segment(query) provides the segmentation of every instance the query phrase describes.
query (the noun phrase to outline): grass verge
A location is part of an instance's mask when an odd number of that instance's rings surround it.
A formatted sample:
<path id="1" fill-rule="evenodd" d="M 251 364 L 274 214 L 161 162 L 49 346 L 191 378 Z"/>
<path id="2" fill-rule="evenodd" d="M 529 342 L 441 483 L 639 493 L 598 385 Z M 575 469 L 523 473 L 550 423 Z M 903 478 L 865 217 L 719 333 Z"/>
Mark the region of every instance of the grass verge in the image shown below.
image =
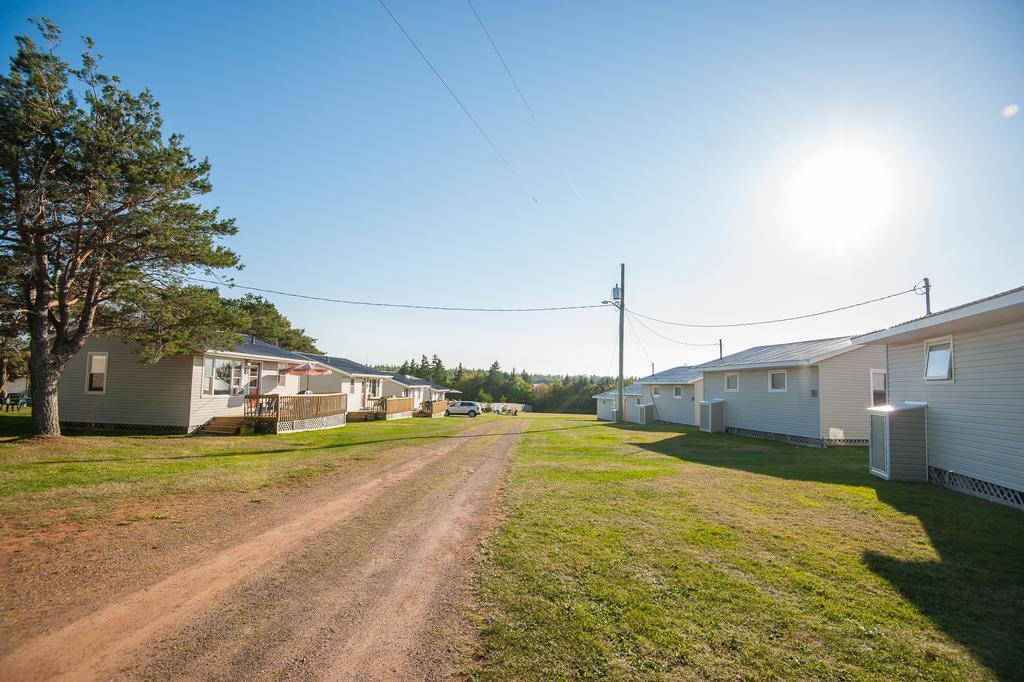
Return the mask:
<path id="1" fill-rule="evenodd" d="M 631 679 L 889 678 L 968 679 L 1015 678 L 1024 670 L 1024 517 L 1020 512 L 925 484 L 886 482 L 869 476 L 864 448 L 818 450 L 716 434 L 676 426 L 619 426 L 596 422 L 591 417 L 535 416 L 516 453 L 503 501 L 504 526 L 486 545 L 478 576 L 483 651 L 471 674 L 478 679 L 548 679 L 593 677 Z"/>
<path id="2" fill-rule="evenodd" d="M 77 435 L 55 439 L 28 438 L 28 417 L 24 412 L 18 416 L 0 415 L 0 520 L 20 526 L 66 522 L 103 521 L 130 506 L 170 496 L 225 491 L 242 492 L 304 480 L 337 469 L 353 459 L 372 458 L 391 448 L 421 445 L 460 433 L 466 429 L 500 417 L 482 415 L 478 418 L 416 419 L 352 423 L 342 428 L 277 435 L 238 437 L 203 436 Z"/>

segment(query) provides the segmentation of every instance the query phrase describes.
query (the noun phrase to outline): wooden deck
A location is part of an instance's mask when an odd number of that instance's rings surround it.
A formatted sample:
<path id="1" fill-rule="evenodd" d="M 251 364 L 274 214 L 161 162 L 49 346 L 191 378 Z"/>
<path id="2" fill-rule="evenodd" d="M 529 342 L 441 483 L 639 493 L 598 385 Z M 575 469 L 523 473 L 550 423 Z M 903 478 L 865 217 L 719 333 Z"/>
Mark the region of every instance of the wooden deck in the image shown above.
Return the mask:
<path id="1" fill-rule="evenodd" d="M 344 416 L 347 411 L 347 394 L 338 393 L 328 394 L 292 395 L 269 394 L 248 396 L 244 404 L 244 419 L 256 422 L 270 423 L 273 431 L 293 431 L 332 427 L 344 424 Z"/>

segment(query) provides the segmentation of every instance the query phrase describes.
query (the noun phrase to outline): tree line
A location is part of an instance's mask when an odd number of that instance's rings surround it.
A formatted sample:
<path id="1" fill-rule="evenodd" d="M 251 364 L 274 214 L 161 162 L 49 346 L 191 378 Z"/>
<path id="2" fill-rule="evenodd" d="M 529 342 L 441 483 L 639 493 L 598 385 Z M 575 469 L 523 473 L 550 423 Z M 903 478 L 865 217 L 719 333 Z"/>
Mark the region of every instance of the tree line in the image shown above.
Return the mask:
<path id="1" fill-rule="evenodd" d="M 503 371 L 499 362 L 495 360 L 488 369 L 467 369 L 460 362 L 455 368 L 448 368 L 438 355 L 434 354 L 430 357 L 422 354 L 420 360 L 408 360 L 399 365 L 380 365 L 378 369 L 414 376 L 460 391 L 462 399 L 483 402 L 508 402 L 529 404 L 539 412 L 568 412 L 589 413 L 595 409 L 592 396 L 615 387 L 616 381 L 613 377 L 590 375 L 540 375 L 518 370 Z"/>

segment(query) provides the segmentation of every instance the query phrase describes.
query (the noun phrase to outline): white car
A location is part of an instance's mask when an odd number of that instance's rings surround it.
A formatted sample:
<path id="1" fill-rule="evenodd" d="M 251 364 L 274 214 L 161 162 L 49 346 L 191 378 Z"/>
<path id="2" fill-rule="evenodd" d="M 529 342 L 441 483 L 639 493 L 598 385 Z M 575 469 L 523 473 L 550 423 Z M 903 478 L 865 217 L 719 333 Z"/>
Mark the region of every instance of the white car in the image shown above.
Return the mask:
<path id="1" fill-rule="evenodd" d="M 483 411 L 479 403 L 472 401 L 458 401 L 449 404 L 445 414 L 448 416 L 455 415 L 467 415 L 470 417 L 475 417 Z"/>

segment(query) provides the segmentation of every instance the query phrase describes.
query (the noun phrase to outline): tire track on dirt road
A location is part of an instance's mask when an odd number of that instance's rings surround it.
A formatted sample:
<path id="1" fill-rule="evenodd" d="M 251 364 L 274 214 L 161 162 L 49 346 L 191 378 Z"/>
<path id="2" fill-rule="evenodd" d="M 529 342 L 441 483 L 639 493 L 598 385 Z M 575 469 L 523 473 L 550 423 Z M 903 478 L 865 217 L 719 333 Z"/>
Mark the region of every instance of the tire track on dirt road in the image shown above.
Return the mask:
<path id="1" fill-rule="evenodd" d="M 446 679 L 459 672 L 459 665 L 467 656 L 475 634 L 465 615 L 471 600 L 471 572 L 480 540 L 494 524 L 497 495 L 506 474 L 511 450 L 526 423 L 517 419 L 509 432 L 480 438 L 406 480 L 353 517 L 311 539 L 289 563 L 236 590 L 184 630 L 150 648 L 127 676 L 145 679 L 235 679 L 258 680 L 297 679 Z"/>
<path id="2" fill-rule="evenodd" d="M 280 523 L 215 554 L 191 567 L 176 572 L 148 587 L 119 598 L 108 606 L 51 632 L 27 641 L 0 662 L 0 675 L 5 679 L 27 680 L 46 679 L 89 679 L 131 676 L 137 653 L 161 637 L 173 637 L 174 630 L 212 608 L 236 586 L 288 559 L 304 542 L 353 516 L 409 479 L 472 443 L 474 436 L 484 437 L 505 423 L 499 422 L 474 428 L 456 437 L 413 449 L 408 458 L 388 464 L 362 477 L 325 502 L 310 509 L 286 510 Z"/>

